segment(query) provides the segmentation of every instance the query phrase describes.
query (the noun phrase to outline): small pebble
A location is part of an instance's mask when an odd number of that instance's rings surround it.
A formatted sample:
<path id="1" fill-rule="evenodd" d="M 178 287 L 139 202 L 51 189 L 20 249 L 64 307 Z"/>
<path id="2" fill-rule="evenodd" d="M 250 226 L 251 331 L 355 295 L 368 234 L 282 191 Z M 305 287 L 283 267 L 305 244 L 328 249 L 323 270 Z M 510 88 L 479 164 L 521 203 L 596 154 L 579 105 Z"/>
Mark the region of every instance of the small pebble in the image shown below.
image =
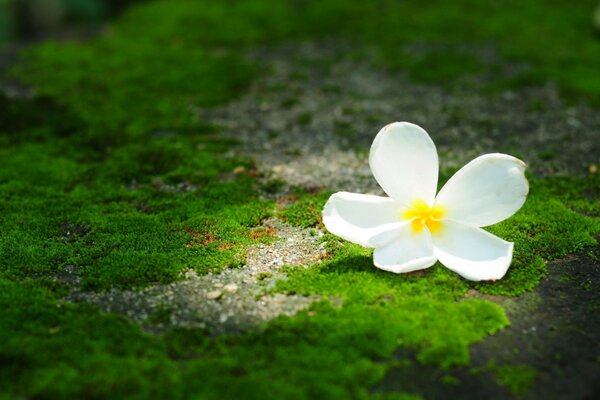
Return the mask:
<path id="1" fill-rule="evenodd" d="M 238 286 L 234 283 L 231 283 L 224 286 L 224 290 L 231 293 L 235 292 L 238 290 Z"/>
<path id="2" fill-rule="evenodd" d="M 215 300 L 222 296 L 222 291 L 218 290 L 214 290 L 207 293 L 206 296 L 209 300 Z"/>

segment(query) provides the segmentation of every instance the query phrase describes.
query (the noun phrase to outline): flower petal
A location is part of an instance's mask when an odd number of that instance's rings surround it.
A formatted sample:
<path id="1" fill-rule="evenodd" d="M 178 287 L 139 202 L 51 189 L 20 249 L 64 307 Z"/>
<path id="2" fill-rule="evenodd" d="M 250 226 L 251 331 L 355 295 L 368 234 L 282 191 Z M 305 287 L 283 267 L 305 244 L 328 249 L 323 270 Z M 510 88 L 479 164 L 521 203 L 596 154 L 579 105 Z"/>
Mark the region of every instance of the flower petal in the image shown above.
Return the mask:
<path id="1" fill-rule="evenodd" d="M 443 265 L 467 279 L 475 281 L 484 280 L 497 280 L 504 276 L 512 260 L 513 243 L 505 241 L 482 229 L 454 221 L 444 221 L 442 231 L 438 234 L 432 236 L 435 255 Z"/>
<path id="2" fill-rule="evenodd" d="M 394 240 L 381 247 L 377 247 L 374 251 L 373 257 L 375 266 L 384 270 L 396 273 L 404 273 L 427 268 L 433 265 L 437 260 L 434 255 L 433 245 L 430 233 L 426 229 L 416 235 L 410 229 L 411 221 L 403 223 L 397 230 L 397 234 Z"/>
<path id="3" fill-rule="evenodd" d="M 430 206 L 433 202 L 437 188 L 438 170 L 438 158 L 435 145 L 425 130 L 418 126 L 407 122 L 395 122 L 384 127 L 377 135 L 371 147 L 369 159 L 371 170 L 378 183 L 388 195 L 405 206 L 409 206 L 416 200 L 422 199 Z"/>
<path id="4" fill-rule="evenodd" d="M 382 234 L 388 231 L 398 224 L 400 205 L 391 198 L 345 192 L 337 192 L 330 197 L 323 210 L 323 222 L 328 231 L 349 241 L 368 247 L 374 247 L 369 240 L 377 235 L 379 245 L 393 238 L 393 235 L 387 239 Z"/>
<path id="5" fill-rule="evenodd" d="M 445 218 L 462 222 L 479 227 L 495 224 L 513 215 L 524 204 L 528 191 L 528 183 L 524 175 L 525 165 L 520 159 L 504 154 L 486 154 L 471 161 L 456 173 L 443 187 L 436 198 L 436 203 L 445 208 Z"/>

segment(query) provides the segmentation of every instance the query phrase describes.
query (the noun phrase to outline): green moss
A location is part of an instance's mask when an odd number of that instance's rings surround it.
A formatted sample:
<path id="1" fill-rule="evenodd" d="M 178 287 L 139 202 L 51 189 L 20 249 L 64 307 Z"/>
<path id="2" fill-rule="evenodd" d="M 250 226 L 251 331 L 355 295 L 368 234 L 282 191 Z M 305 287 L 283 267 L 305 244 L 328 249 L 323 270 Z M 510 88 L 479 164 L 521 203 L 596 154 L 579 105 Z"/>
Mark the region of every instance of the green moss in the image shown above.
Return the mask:
<path id="1" fill-rule="evenodd" d="M 176 330 L 161 336 L 148 335 L 123 318 L 100 313 L 91 306 L 69 304 L 59 301 L 55 295 L 30 281 L 19 283 L 0 280 L 0 306 L 7 311 L 0 314 L 1 332 L 0 359 L 4 367 L 0 371 L 0 394 L 8 397 L 113 398 L 146 398 L 156 396 L 168 398 L 264 398 L 266 392 L 275 398 L 311 399 L 368 398 L 367 387 L 382 377 L 385 367 L 368 359 L 385 353 L 372 341 L 367 348 L 353 346 L 363 341 L 360 336 L 347 337 L 347 327 L 339 334 L 332 335 L 331 307 L 325 303 L 315 306 L 312 314 L 304 314 L 294 319 L 282 318 L 274 322 L 263 332 L 212 339 L 200 330 Z M 373 324 L 369 336 L 376 341 L 380 334 Z M 16 302 L 24 307 L 8 307 Z"/>
<path id="2" fill-rule="evenodd" d="M 20 75 L 41 87 L 42 94 L 61 95 L 61 101 L 80 111 L 86 120 L 117 130 L 125 129 L 134 133 L 174 126 L 171 117 L 176 116 L 177 126 L 188 126 L 194 119 L 189 111 L 192 106 L 213 104 L 235 96 L 255 73 L 254 67 L 243 62 L 234 50 L 248 45 L 290 39 L 319 38 L 336 35 L 354 40 L 352 52 L 360 52 L 374 45 L 386 65 L 406 70 L 414 78 L 430 82 L 447 83 L 468 75 L 494 76 L 492 87 L 519 87 L 551 81 L 559 82 L 565 93 L 600 101 L 600 81 L 593 65 L 600 63 L 600 43 L 590 27 L 590 15 L 596 0 L 587 0 L 574 7 L 569 1 L 561 0 L 540 6 L 537 0 L 515 2 L 485 3 L 468 0 L 451 3 L 439 0 L 426 7 L 411 3 L 393 3 L 383 0 L 362 4 L 336 0 L 298 4 L 293 1 L 272 2 L 252 0 L 240 0 L 227 4 L 209 0 L 197 1 L 179 0 L 175 1 L 158 1 L 130 10 L 105 38 L 91 44 L 49 44 L 37 48 L 30 56 L 33 62 L 23 67 Z M 504 58 L 528 64 L 520 73 L 504 72 L 504 63 L 476 50 L 491 44 L 497 47 Z M 64 75 L 63 79 L 46 79 L 57 68 Z M 539 37 L 547 38 L 547 47 L 539 47 Z M 101 121 L 106 112 L 113 116 L 110 121 Z M 190 23 L 203 29 L 189 29 Z M 158 15 L 162 23 L 155 24 Z"/>
<path id="3" fill-rule="evenodd" d="M 600 179 L 594 176 L 587 178 L 571 178 L 559 177 L 540 180 L 530 177 L 530 192 L 524 206 L 511 218 L 486 229 L 503 239 L 514 242 L 513 262 L 505 277 L 495 282 L 467 283 L 483 293 L 515 296 L 535 288 L 546 273 L 546 262 L 560 258 L 596 244 L 594 236 L 600 232 L 600 221 L 597 217 L 598 205 L 596 193 L 600 193 Z M 303 227 L 320 225 L 321 212 L 330 192 L 316 195 L 302 193 L 299 200 L 282 211 L 280 216 L 291 224 Z M 440 184 L 441 186 L 451 174 L 444 172 Z"/>
<path id="4" fill-rule="evenodd" d="M 490 232 L 515 243 L 513 263 L 506 276 L 498 282 L 476 284 L 477 289 L 487 293 L 517 295 L 524 291 L 533 289 L 546 272 L 545 262 L 560 258 L 589 246 L 596 244 L 595 236 L 600 230 L 600 221 L 597 217 L 582 215 L 582 211 L 587 213 L 597 210 L 598 204 L 592 196 L 586 196 L 587 192 L 600 190 L 600 180 L 594 177 L 585 179 L 577 178 L 549 178 L 539 181 L 530 179 L 530 194 L 523 208 L 511 218 L 490 228 Z"/>
<path id="5" fill-rule="evenodd" d="M 12 21 L 9 13 L 8 6 L 6 1 L 0 1 L 0 46 L 1 46 L 8 42 L 8 41 L 11 36 L 13 27 L 12 26 Z"/>
<path id="6" fill-rule="evenodd" d="M 600 98 L 598 74 L 593 74 L 590 66 L 600 61 L 600 44 L 591 27 L 591 13 L 595 6 L 594 0 L 578 3 L 576 8 L 571 7 L 568 1 L 556 1 L 542 6 L 535 0 L 517 2 L 485 3 L 466 0 L 459 4 L 437 1 L 428 8 L 406 3 L 387 7 L 380 20 L 374 17 L 364 19 L 369 39 L 376 37 L 376 28 L 398 26 L 404 29 L 387 29 L 384 37 L 379 36 L 386 61 L 402 65 L 401 49 L 397 44 L 418 41 L 425 48 L 436 49 L 431 54 L 444 59 L 459 59 L 467 47 L 473 48 L 491 42 L 497 45 L 501 55 L 512 61 L 526 62 L 529 66 L 517 74 L 510 73 L 497 75 L 503 66 L 483 57 L 479 60 L 463 62 L 465 66 L 461 71 L 460 59 L 455 67 L 445 67 L 443 63 L 427 69 L 434 70 L 441 66 L 440 79 L 469 74 L 479 69 L 486 74 L 492 74 L 497 78 L 492 85 L 519 87 L 542 83 L 549 80 L 558 82 L 566 94 L 587 97 L 597 102 Z M 404 63 L 410 72 L 416 71 L 416 77 L 423 68 L 409 58 Z M 548 38 L 548 47 L 541 49 L 538 42 L 540 37 Z M 438 79 L 433 71 L 430 78 Z M 405 15 L 412 15 L 406 20 Z"/>
<path id="7" fill-rule="evenodd" d="M 145 335 L 123 318 L 112 315 L 102 315 L 94 307 L 58 302 L 56 295 L 38 286 L 36 282 L 13 283 L 0 279 L 0 305 L 4 311 L 0 315 L 2 345 L 0 349 L 0 359 L 3 367 L 0 371 L 0 394 L 9 397 L 43 397 L 62 398 L 69 397 L 104 398 L 117 395 L 121 397 L 135 396 L 141 398 L 157 395 L 170 396 L 180 381 L 172 372 L 176 365 L 160 349 L 155 338 Z M 152 379 L 147 381 L 149 375 Z"/>
<path id="8" fill-rule="evenodd" d="M 230 98 L 244 86 L 252 75 L 252 69 L 238 58 L 231 56 L 216 57 L 207 55 L 205 51 L 166 45 L 158 50 L 155 43 L 146 43 L 137 38 L 132 42 L 120 37 L 121 40 L 107 40 L 85 46 L 48 43 L 29 55 L 31 61 L 22 65 L 19 75 L 40 88 L 41 93 L 58 99 L 65 106 L 76 113 L 89 126 L 82 139 L 91 144 L 103 148 L 124 142 L 129 137 L 143 137 L 157 131 L 165 130 L 186 131 L 197 129 L 197 118 L 194 114 L 193 107 L 215 104 Z M 61 79 L 50 79 L 48 73 L 61 69 Z"/>
<path id="9" fill-rule="evenodd" d="M 510 389 L 514 395 L 522 395 L 527 393 L 534 384 L 537 374 L 537 370 L 527 365 L 501 365 L 493 368 L 493 371 L 497 379 L 499 384 Z"/>
<path id="10" fill-rule="evenodd" d="M 405 393 L 377 393 L 373 395 L 370 398 L 374 400 L 422 400 L 421 396 Z"/>
<path id="11" fill-rule="evenodd" d="M 443 85 L 453 82 L 462 77 L 483 72 L 484 67 L 478 59 L 474 55 L 465 54 L 448 47 L 443 47 L 435 51 L 427 52 L 423 54 L 412 54 L 408 53 L 405 55 L 399 54 L 397 49 L 389 48 L 384 48 L 383 53 L 388 65 L 394 68 L 398 68 L 407 70 L 411 79 L 418 81 L 438 84 Z M 431 68 L 432 64 L 437 67 Z"/>
<path id="12" fill-rule="evenodd" d="M 312 121 L 313 117 L 313 116 L 312 112 L 308 111 L 298 114 L 297 121 L 299 125 L 307 125 Z"/>
<path id="13" fill-rule="evenodd" d="M 106 288 L 112 285 L 133 286 L 172 281 L 186 268 L 194 268 L 200 273 L 240 264 L 244 246 L 252 242 L 248 237 L 251 228 L 271 213 L 272 203 L 259 200 L 252 176 L 235 175 L 233 180 L 219 183 L 221 174 L 231 172 L 242 160 L 229 160 L 213 156 L 214 142 L 207 142 L 204 150 L 198 150 L 193 141 L 173 139 L 171 144 L 158 140 L 158 144 L 130 145 L 117 149 L 101 162 L 84 162 L 64 155 L 63 144 L 22 145 L 2 150 L 7 161 L 0 173 L 3 182 L 0 186 L 3 234 L 0 243 L 5 262 L 0 269 L 7 274 L 24 277 L 31 274 L 56 271 L 67 265 L 83 266 L 81 273 L 86 288 Z M 65 231 L 64 226 L 82 227 L 74 234 Z M 193 189 L 188 192 L 179 192 L 180 184 Z"/>
<path id="14" fill-rule="evenodd" d="M 315 195 L 299 192 L 300 198 L 292 204 L 285 207 L 277 214 L 284 221 L 292 225 L 306 228 L 309 227 L 321 224 L 321 212 L 325 203 L 329 197 L 330 192 L 322 192 Z"/>
<path id="15" fill-rule="evenodd" d="M 525 364 L 502 364 L 498 365 L 496 361 L 492 359 L 482 366 L 470 369 L 470 373 L 476 375 L 487 373 L 492 374 L 499 385 L 509 389 L 514 396 L 519 396 L 527 394 L 534 384 L 538 374 L 538 371 L 534 368 Z"/>
<path id="16" fill-rule="evenodd" d="M 333 259 L 306 269 L 288 269 L 288 280 L 279 282 L 277 290 L 305 294 L 315 294 L 342 298 L 344 306 L 339 310 L 335 309 L 321 311 L 319 322 L 328 325 L 334 341 L 382 357 L 389 356 L 398 345 L 419 348 L 418 357 L 420 362 L 447 367 L 456 364 L 466 364 L 469 360 L 468 346 L 507 325 L 508 321 L 502 308 L 492 303 L 478 300 L 460 300 L 468 288 L 457 276 L 438 266 L 433 268 L 427 277 L 416 275 L 396 275 L 373 269 L 370 251 L 351 244 L 336 242 L 336 238 L 328 237 L 328 242 L 337 248 Z"/>
<path id="17" fill-rule="evenodd" d="M 147 317 L 147 322 L 151 324 L 168 324 L 171 320 L 171 316 L 174 310 L 170 307 L 166 307 L 162 306 L 164 307 L 160 307 Z"/>
<path id="18" fill-rule="evenodd" d="M 84 43 L 48 43 L 29 49 L 16 73 L 42 96 L 30 100 L 0 99 L 0 230 L 0 310 L 0 397 L 101 398 L 265 398 L 369 398 L 369 388 L 383 378 L 398 346 L 415 350 L 420 362 L 443 368 L 469 362 L 469 346 L 509 324 L 502 308 L 489 302 L 463 297 L 472 286 L 484 292 L 514 295 L 533 288 L 545 273 L 545 262 L 590 245 L 599 229 L 598 179 L 550 179 L 534 182 L 527 205 L 509 221 L 491 228 L 494 233 L 515 242 L 515 263 L 501 282 L 472 285 L 439 265 L 419 274 L 395 275 L 374 269 L 370 251 L 325 235 L 331 258 L 308 268 L 288 269 L 289 278 L 274 290 L 319 295 L 324 299 L 294 318 L 280 317 L 256 333 L 211 338 L 202 330 L 173 330 L 159 337 L 147 334 L 123 318 L 99 312 L 95 307 L 60 301 L 69 289 L 51 278 L 67 266 L 77 267 L 85 289 L 140 286 L 176 280 L 187 267 L 203 273 L 241 265 L 253 228 L 275 211 L 285 221 L 302 227 L 317 226 L 327 194 L 298 193 L 298 202 L 278 211 L 271 202 L 261 200 L 253 174 L 233 174 L 236 167 L 252 168 L 248 160 L 223 156 L 232 144 L 213 135 L 214 129 L 198 118 L 196 108 L 219 104 L 238 96 L 257 74 L 257 68 L 240 57 L 246 46 L 290 39 L 317 39 L 335 34 L 352 41 L 357 52 L 376 46 L 385 65 L 406 70 L 414 78 L 436 83 L 460 78 L 466 74 L 485 74 L 499 67 L 459 47 L 491 40 L 507 58 L 531 62 L 530 70 L 507 83 L 519 86 L 553 79 L 572 94 L 599 95 L 595 68 L 600 59 L 598 45 L 582 27 L 586 7 L 559 0 L 540 8 L 533 0 L 517 3 L 435 2 L 429 6 L 383 1 L 356 4 L 339 0 L 316 2 L 244 0 L 232 1 L 156 1 L 131 9 L 101 37 Z M 518 393 L 532 383 L 535 375 L 524 366 L 499 367 L 498 380 Z M 166 322 L 171 310 L 166 309 L 148 317 L 153 321 Z M 409 394 L 389 394 L 373 398 L 415 398 Z M 273 193 L 281 189 L 281 181 L 264 186 Z M 328 298 L 343 299 L 343 307 L 333 307 Z M 310 123 L 310 117 L 299 115 L 299 123 Z M 549 46 L 539 46 L 538 37 L 545 37 Z M 417 43 L 415 53 L 406 48 Z"/>

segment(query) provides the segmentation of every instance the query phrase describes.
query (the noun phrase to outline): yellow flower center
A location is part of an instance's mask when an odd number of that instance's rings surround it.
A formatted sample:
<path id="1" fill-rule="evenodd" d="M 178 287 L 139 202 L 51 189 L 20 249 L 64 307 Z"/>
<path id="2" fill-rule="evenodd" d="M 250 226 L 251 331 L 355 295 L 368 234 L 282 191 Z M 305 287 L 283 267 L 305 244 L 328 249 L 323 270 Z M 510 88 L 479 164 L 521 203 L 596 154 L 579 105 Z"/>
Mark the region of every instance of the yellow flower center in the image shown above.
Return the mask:
<path id="1" fill-rule="evenodd" d="M 412 220 L 411 225 L 411 229 L 414 234 L 422 232 L 424 227 L 426 226 L 432 234 L 436 234 L 440 232 L 443 227 L 441 220 L 445 214 L 445 208 L 439 205 L 435 205 L 431 208 L 424 200 L 420 199 L 413 202 L 410 209 L 405 210 L 402 214 L 402 218 L 408 220 Z"/>

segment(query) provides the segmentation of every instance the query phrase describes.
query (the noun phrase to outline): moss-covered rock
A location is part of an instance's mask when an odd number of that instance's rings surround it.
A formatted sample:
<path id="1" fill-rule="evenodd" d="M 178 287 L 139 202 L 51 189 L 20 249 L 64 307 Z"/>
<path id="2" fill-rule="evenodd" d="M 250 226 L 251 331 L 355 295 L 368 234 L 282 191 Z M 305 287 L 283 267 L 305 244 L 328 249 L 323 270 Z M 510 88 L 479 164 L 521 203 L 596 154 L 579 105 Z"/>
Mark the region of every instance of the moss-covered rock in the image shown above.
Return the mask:
<path id="1" fill-rule="evenodd" d="M 85 42 L 48 42 L 28 48 L 14 74 L 35 88 L 38 96 L 30 99 L 0 98 L 0 255 L 0 397 L 81 398 L 413 398 L 411 385 L 396 387 L 393 394 L 369 393 L 389 370 L 403 363 L 415 371 L 424 366 L 442 377 L 433 384 L 458 385 L 450 368 L 468 368 L 474 344 L 510 325 L 503 303 L 490 301 L 484 294 L 515 296 L 534 289 L 546 273 L 546 263 L 592 245 L 600 229 L 598 201 L 600 182 L 594 174 L 587 178 L 532 178 L 531 196 L 523 209 L 510 220 L 490 228 L 497 235 L 515 242 L 515 262 L 504 281 L 472 285 L 439 265 L 419 274 L 395 275 L 374 269 L 370 251 L 326 235 L 329 257 L 308 267 L 287 268 L 287 278 L 270 291 L 321 296 L 322 301 L 294 317 L 281 317 L 250 333 L 212 337 L 203 329 L 172 329 L 160 335 L 146 334 L 138 324 L 88 305 L 64 300 L 72 287 L 54 278 L 62 272 L 76 270 L 83 290 L 135 289 L 182 279 L 182 272 L 193 268 L 199 276 L 243 264 L 247 246 L 271 239 L 252 234 L 266 217 L 275 215 L 293 225 L 319 228 L 320 210 L 329 193 L 300 190 L 284 205 L 261 198 L 266 190 L 271 198 L 285 185 L 265 183 L 249 158 L 229 153 L 236 143 L 217 134 L 218 129 L 199 116 L 198 109 L 222 104 L 240 95 L 261 71 L 260 60 L 248 61 L 241 54 L 250 45 L 266 45 L 285 40 L 316 40 L 335 34 L 355 44 L 347 55 L 363 57 L 375 48 L 374 63 L 405 71 L 411 79 L 451 86 L 492 74 L 500 78 L 475 87 L 492 90 L 554 80 L 574 98 L 598 99 L 600 89 L 596 67 L 600 61 L 600 47 L 585 30 L 569 28 L 590 20 L 588 11 L 561 0 L 544 7 L 532 0 L 516 3 L 433 2 L 430 6 L 379 1 L 363 4 L 334 0 L 314 2 L 243 0 L 233 1 L 153 1 L 131 9 L 99 37 Z M 527 363 L 503 361 L 488 371 L 516 394 L 524 393 L 536 376 Z M 340 136 L 357 109 L 344 109 L 336 125 Z M 165 323 L 174 310 L 165 308 L 147 316 L 150 322 Z M 492 40 L 500 54 L 488 59 L 479 45 Z M 509 59 L 529 63 L 523 70 L 503 69 Z M 304 126 L 319 118 L 313 114 L 293 120 Z M 298 101 L 290 96 L 280 104 L 290 110 Z M 290 73 L 290 78 L 303 83 L 307 76 Z M 414 359 L 395 352 L 399 347 L 412 353 Z M 464 110 L 455 108 L 456 124 Z M 549 46 L 538 46 L 542 36 Z M 426 69 L 433 63 L 444 67 Z"/>

